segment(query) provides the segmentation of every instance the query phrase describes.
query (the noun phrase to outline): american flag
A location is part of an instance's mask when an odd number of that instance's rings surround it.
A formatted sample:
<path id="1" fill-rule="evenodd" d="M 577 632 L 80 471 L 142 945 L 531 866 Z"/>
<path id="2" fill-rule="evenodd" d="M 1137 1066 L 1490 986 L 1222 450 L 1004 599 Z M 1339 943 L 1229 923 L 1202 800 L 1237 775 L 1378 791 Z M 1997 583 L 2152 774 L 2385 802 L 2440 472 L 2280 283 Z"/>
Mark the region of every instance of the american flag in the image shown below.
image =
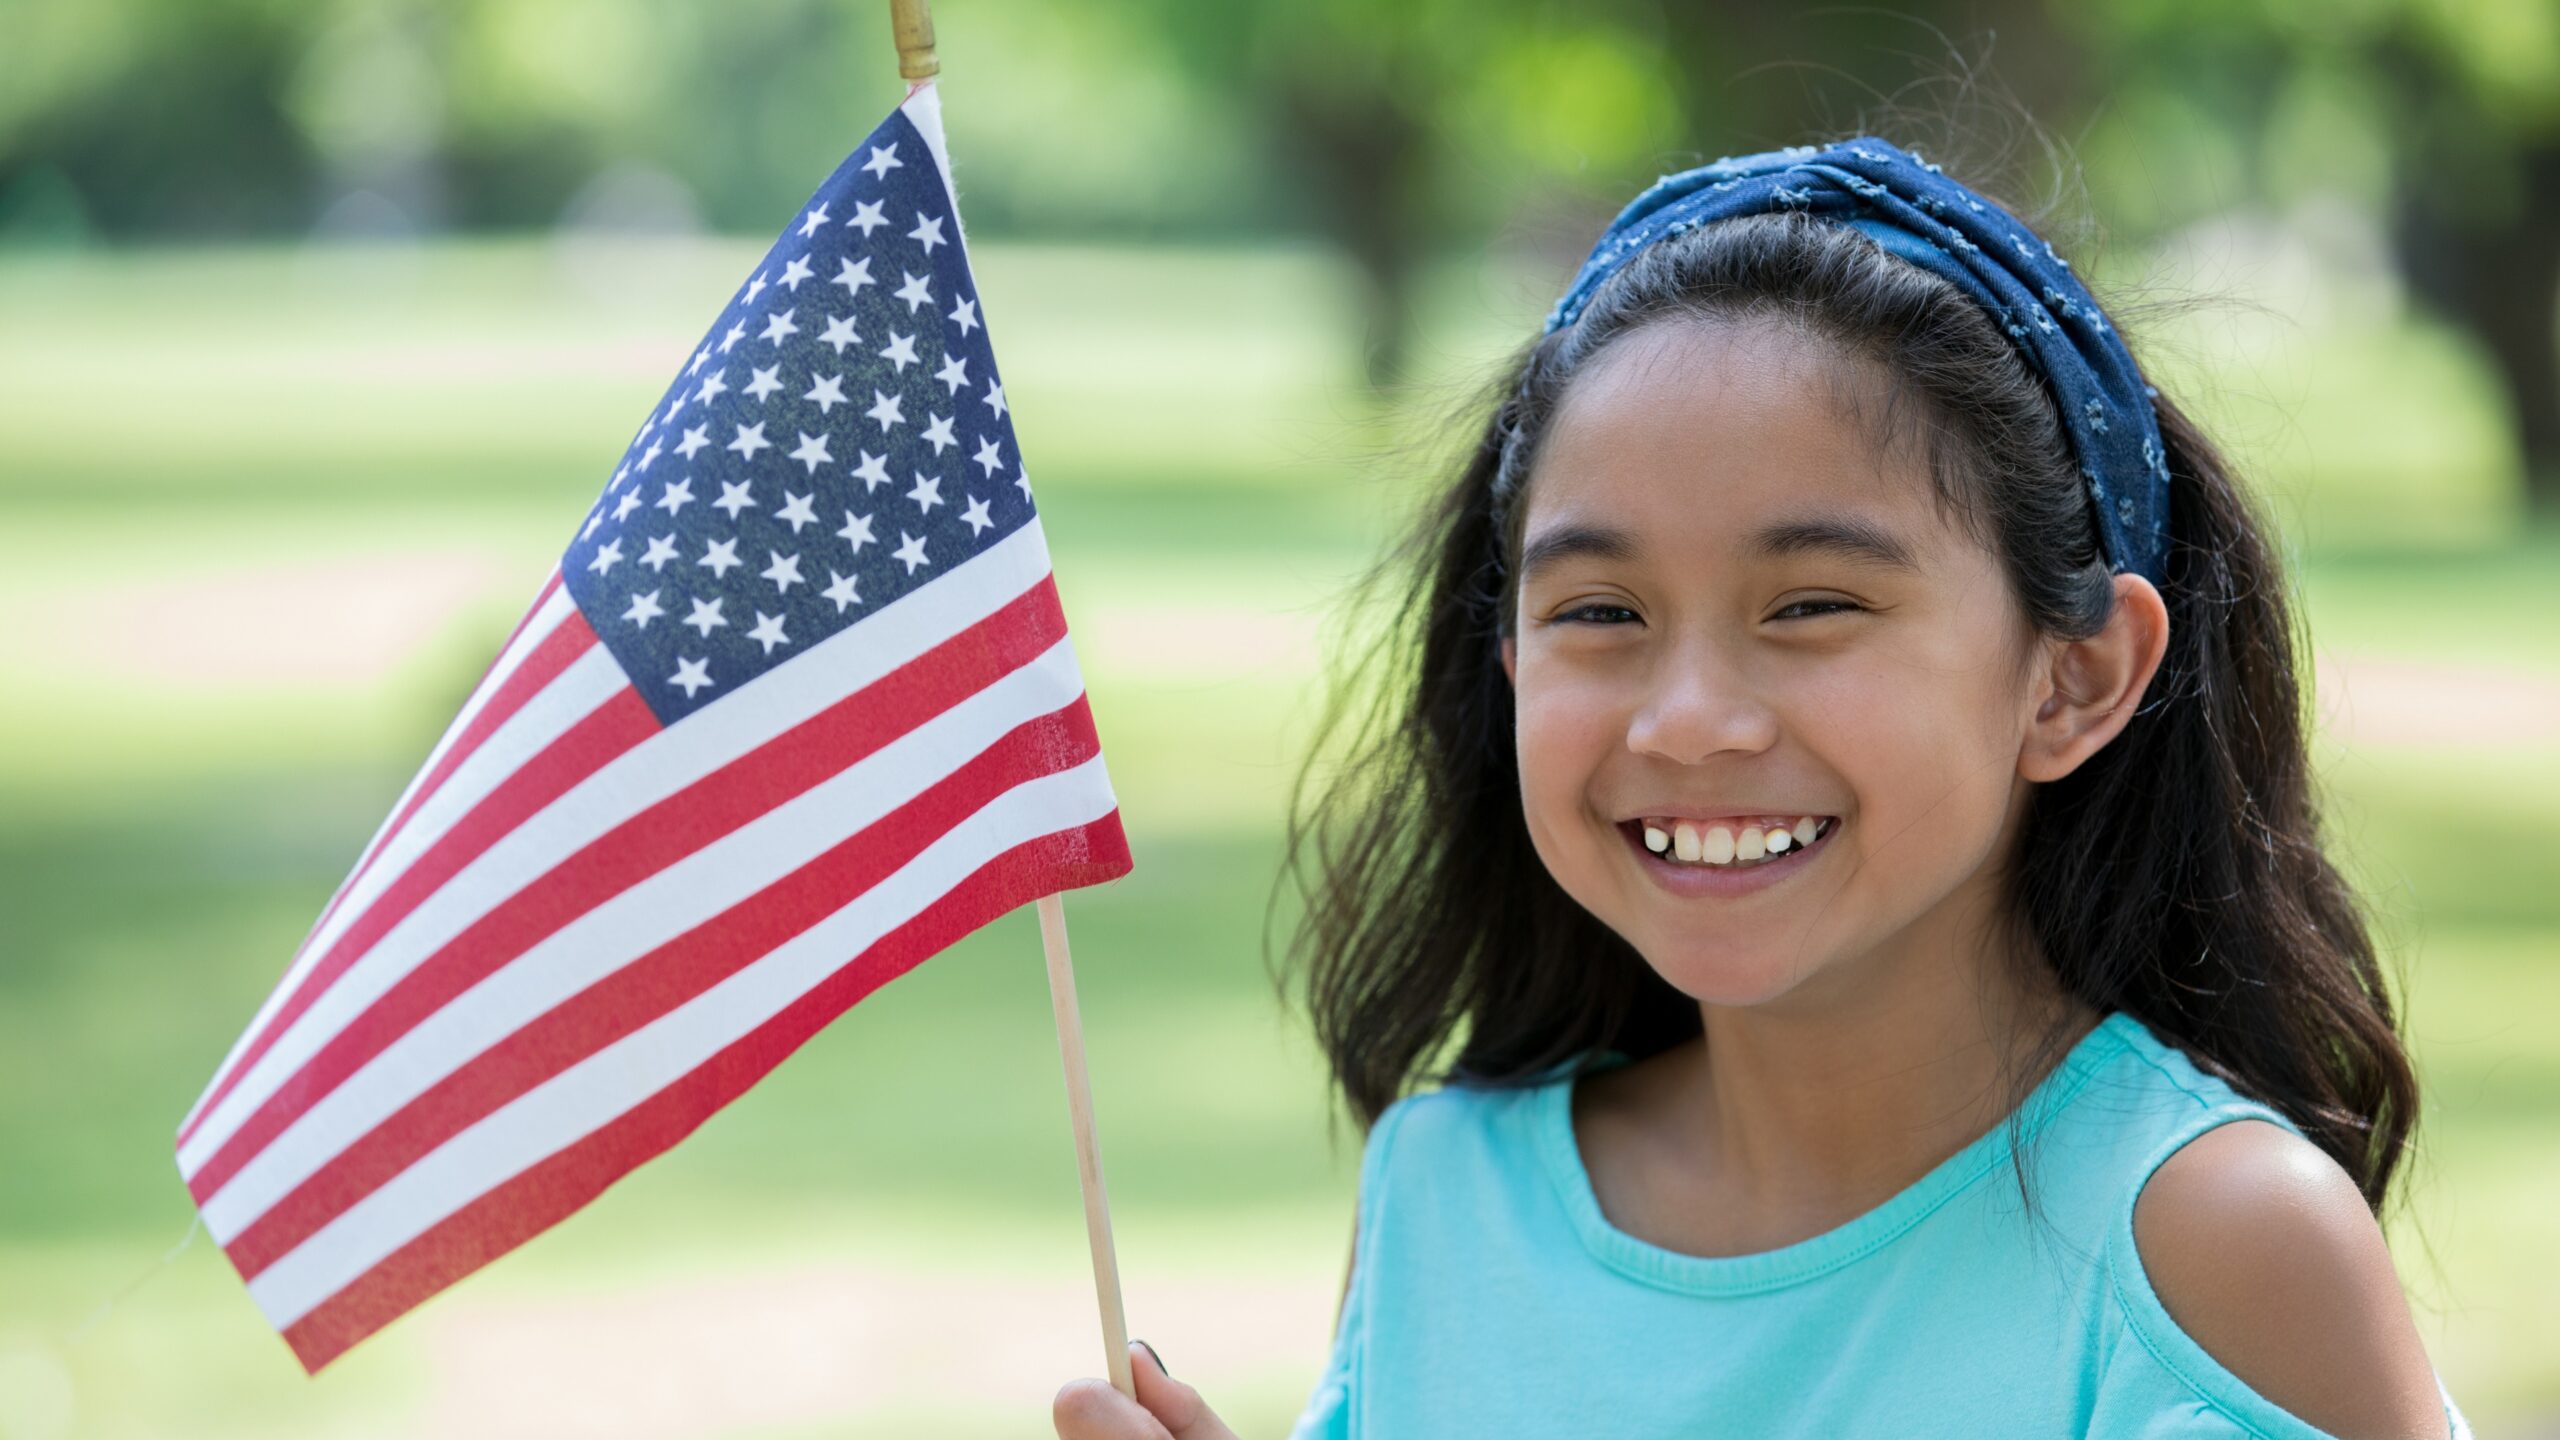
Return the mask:
<path id="1" fill-rule="evenodd" d="M 1023 901 L 1123 875 L 1131 866 L 958 224 L 934 85 L 925 81 L 834 171 L 679 367 L 512 637 L 411 782 L 178 1132 L 177 1161 L 203 1217 L 268 1319 L 312 1372 L 444 1287 L 552 1225 L 685 1135 L 869 992 Z"/>

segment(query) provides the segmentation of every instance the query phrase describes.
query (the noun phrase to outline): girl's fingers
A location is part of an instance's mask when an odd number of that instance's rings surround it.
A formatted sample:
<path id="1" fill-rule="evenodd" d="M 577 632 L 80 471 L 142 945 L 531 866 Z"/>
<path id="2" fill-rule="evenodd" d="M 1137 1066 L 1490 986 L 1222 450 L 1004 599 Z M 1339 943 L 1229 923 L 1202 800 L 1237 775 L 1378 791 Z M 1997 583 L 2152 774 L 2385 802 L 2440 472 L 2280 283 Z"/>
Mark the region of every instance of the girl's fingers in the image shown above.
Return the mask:
<path id="1" fill-rule="evenodd" d="M 1238 1440 L 1234 1433 L 1212 1412 L 1194 1388 L 1167 1375 L 1144 1342 L 1132 1341 L 1129 1348 L 1134 1380 L 1141 1405 L 1177 1440 Z"/>
<path id="2" fill-rule="evenodd" d="M 1085 1378 L 1071 1381 L 1059 1391 L 1053 1406 L 1053 1418 L 1060 1440 L 1238 1440 L 1234 1433 L 1212 1412 L 1193 1387 L 1169 1377 L 1143 1342 L 1131 1341 L 1130 1356 L 1139 1403 L 1133 1403 L 1103 1379 Z"/>

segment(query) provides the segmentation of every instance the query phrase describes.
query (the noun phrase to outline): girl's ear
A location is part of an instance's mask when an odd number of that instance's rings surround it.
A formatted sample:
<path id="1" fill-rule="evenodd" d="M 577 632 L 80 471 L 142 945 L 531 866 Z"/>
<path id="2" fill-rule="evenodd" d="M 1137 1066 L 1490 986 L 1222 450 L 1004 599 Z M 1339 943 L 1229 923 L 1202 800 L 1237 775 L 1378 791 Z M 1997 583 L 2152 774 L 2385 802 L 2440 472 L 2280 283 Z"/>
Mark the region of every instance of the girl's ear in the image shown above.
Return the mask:
<path id="1" fill-rule="evenodd" d="M 1506 679 L 1516 686 L 1516 637 L 1512 635 L 1504 635 L 1500 643 L 1500 657 Z"/>
<path id="2" fill-rule="evenodd" d="M 2052 646 L 2040 684 L 2037 704 L 2022 741 L 2018 773 L 2029 781 L 2049 781 L 2068 775 L 2111 740 L 2128 724 L 2165 654 L 2169 621 L 2163 600 L 2150 582 L 2136 574 L 2114 575 L 2116 603 L 2104 628 L 2089 639 Z"/>

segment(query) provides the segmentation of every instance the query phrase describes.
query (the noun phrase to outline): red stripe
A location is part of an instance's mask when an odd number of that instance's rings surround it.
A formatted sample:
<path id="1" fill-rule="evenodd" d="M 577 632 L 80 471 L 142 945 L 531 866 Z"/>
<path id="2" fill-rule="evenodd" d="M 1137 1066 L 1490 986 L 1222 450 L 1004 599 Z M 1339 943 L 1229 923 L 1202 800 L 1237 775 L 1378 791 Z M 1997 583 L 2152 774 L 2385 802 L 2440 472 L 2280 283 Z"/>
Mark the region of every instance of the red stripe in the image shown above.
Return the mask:
<path id="1" fill-rule="evenodd" d="M 598 641 L 579 613 L 572 611 L 514 672 L 369 847 L 305 938 L 306 946 L 325 927 L 358 882 L 415 811 L 488 736 Z M 347 943 L 401 893 L 417 895 L 415 877 L 444 851 L 451 862 L 445 874 L 470 857 L 450 855 L 455 833 L 449 831 L 386 893 L 378 897 L 364 921 L 341 936 L 331 955 L 305 972 L 290 999 L 271 1013 L 266 1023 L 179 1131 L 178 1142 L 183 1148 L 210 1113 L 289 1025 L 347 965 Z M 629 731 L 633 706 L 657 728 L 637 695 L 627 692 L 586 717 L 539 756 L 501 782 L 471 813 L 517 809 L 529 786 L 526 774 L 566 746 L 581 754 L 595 754 L 593 737 L 573 738 L 597 725 L 597 717 L 620 707 L 619 724 L 608 722 L 604 727 L 629 736 L 622 749 L 648 733 Z M 389 920 L 370 929 L 378 936 Z M 399 906 L 402 915 L 415 901 Z M 567 774 L 570 784 L 583 775 Z"/>
<path id="2" fill-rule="evenodd" d="M 347 1209 L 471 1124 L 644 1025 L 674 1010 L 864 894 L 982 806 L 1025 780 L 1084 762 L 1100 751 L 1086 703 L 1081 695 L 1067 705 L 1022 724 L 929 789 L 763 890 L 599 981 L 478 1055 L 350 1145 L 225 1246 L 243 1276 L 252 1278 Z"/>
<path id="3" fill-rule="evenodd" d="M 399 980 L 333 1036 L 248 1119 L 187 1182 L 201 1204 L 297 1117 L 392 1042 L 466 990 L 596 906 L 833 775 L 1034 658 L 1065 636 L 1065 626 L 1052 583 L 1045 577 L 1000 610 L 730 763 L 625 820 L 487 911 Z M 349 932 L 373 927 L 371 914 Z"/>
<path id="4" fill-rule="evenodd" d="M 623 1175 L 672 1146 L 790 1055 L 817 1030 L 881 986 L 998 916 L 1040 896 L 1117 877 L 1131 868 L 1126 839 L 1116 810 L 1089 824 L 1053 833 L 1001 853 L 929 907 L 753 1031 L 615 1120 L 468 1203 L 283 1330 L 284 1340 L 313 1374 L 356 1343 L 443 1289 L 581 1208 Z"/>

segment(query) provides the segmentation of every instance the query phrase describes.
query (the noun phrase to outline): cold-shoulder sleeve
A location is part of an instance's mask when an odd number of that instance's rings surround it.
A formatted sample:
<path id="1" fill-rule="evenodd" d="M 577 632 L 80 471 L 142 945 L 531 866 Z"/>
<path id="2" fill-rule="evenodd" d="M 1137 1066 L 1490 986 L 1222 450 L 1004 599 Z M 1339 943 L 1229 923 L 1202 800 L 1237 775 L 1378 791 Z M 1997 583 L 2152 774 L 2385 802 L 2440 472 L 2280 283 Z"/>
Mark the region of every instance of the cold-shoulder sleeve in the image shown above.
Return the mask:
<path id="1" fill-rule="evenodd" d="M 1351 1440 L 1366 1317 L 1371 1307 L 1368 1292 L 1375 1267 L 1368 1261 L 1382 1228 L 1378 1218 L 1387 1187 L 1388 1161 L 1395 1132 L 1419 1096 L 1409 1096 L 1392 1103 L 1373 1126 L 1365 1143 L 1357 1203 L 1356 1238 L 1347 1292 L 1327 1363 L 1287 1440 Z"/>

